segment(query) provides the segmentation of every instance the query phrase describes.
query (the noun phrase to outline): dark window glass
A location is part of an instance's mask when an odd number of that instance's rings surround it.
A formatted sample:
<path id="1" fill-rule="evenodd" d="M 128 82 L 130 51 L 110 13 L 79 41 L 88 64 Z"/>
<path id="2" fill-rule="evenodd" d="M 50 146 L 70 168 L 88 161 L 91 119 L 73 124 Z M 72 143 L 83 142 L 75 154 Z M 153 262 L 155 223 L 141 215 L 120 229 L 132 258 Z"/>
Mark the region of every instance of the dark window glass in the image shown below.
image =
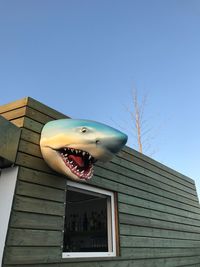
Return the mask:
<path id="1" fill-rule="evenodd" d="M 70 187 L 68 187 L 66 198 L 66 210 L 64 238 L 63 251 L 66 252 L 108 252 L 108 232 L 107 213 L 108 202 L 110 201 L 110 197 L 105 195 L 88 191 L 81 189 Z"/>

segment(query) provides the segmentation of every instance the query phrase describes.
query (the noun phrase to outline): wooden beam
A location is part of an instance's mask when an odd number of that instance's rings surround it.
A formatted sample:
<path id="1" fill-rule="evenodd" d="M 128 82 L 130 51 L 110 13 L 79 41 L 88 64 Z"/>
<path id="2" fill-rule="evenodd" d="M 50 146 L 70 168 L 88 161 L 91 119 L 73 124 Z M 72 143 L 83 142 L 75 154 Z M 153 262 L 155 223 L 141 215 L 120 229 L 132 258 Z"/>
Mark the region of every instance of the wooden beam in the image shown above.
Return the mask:
<path id="1" fill-rule="evenodd" d="M 0 163 L 0 168 L 8 167 L 10 165 L 15 162 L 18 147 L 21 131 L 21 130 L 13 124 L 1 116 L 0 117 Z"/>

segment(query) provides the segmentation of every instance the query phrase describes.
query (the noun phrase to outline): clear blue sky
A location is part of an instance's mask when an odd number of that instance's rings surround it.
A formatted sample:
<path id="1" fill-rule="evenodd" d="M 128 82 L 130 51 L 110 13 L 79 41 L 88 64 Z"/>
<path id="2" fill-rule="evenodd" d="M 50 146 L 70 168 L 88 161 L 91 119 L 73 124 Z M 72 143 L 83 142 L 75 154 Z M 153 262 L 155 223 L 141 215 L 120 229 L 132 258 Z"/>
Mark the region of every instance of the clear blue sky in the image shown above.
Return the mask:
<path id="1" fill-rule="evenodd" d="M 75 0 L 15 0 L 0 1 L 0 88 L 1 92 L 0 105 L 26 96 L 30 96 L 74 118 L 85 118 L 100 121 L 113 126 L 126 124 L 129 129 L 131 121 L 123 105 L 131 107 L 131 89 L 136 88 L 141 96 L 147 91 L 148 99 L 146 110 L 146 118 L 150 126 L 158 130 L 151 146 L 157 150 L 153 157 L 157 160 L 195 179 L 200 189 L 200 119 L 200 0 L 194 0 Z M 133 138 L 129 134 L 129 145 L 133 147 Z"/>

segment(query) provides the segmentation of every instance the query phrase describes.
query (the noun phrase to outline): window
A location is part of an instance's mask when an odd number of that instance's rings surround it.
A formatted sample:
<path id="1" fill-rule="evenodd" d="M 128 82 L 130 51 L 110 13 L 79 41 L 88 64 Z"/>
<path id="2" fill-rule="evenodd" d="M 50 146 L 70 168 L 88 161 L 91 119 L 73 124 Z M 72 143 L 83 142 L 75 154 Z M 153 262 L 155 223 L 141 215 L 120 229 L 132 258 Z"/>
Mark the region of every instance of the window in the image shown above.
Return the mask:
<path id="1" fill-rule="evenodd" d="M 97 188 L 87 185 L 68 181 L 68 185 L 67 189 L 66 198 L 65 225 L 64 230 L 63 253 L 63 258 L 74 257 L 97 257 L 116 256 L 116 237 L 115 228 L 114 193 L 109 191 Z"/>

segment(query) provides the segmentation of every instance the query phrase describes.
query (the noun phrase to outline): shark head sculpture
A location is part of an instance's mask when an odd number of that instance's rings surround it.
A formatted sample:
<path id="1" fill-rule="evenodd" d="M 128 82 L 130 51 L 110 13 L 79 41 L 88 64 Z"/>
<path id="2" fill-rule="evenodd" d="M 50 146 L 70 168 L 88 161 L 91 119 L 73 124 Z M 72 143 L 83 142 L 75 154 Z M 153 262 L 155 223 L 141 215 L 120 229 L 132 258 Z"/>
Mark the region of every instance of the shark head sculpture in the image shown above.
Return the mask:
<path id="1" fill-rule="evenodd" d="M 79 181 L 85 181 L 90 179 L 93 174 L 93 165 L 97 160 L 104 162 L 109 161 L 116 153 L 120 151 L 127 141 L 127 135 L 111 127 L 104 124 L 93 121 L 86 120 L 64 119 L 59 119 L 61 120 L 50 121 L 43 127 L 41 135 L 40 145 L 42 154 L 44 159 L 51 168 L 60 173 L 65 175 L 74 180 Z"/>

